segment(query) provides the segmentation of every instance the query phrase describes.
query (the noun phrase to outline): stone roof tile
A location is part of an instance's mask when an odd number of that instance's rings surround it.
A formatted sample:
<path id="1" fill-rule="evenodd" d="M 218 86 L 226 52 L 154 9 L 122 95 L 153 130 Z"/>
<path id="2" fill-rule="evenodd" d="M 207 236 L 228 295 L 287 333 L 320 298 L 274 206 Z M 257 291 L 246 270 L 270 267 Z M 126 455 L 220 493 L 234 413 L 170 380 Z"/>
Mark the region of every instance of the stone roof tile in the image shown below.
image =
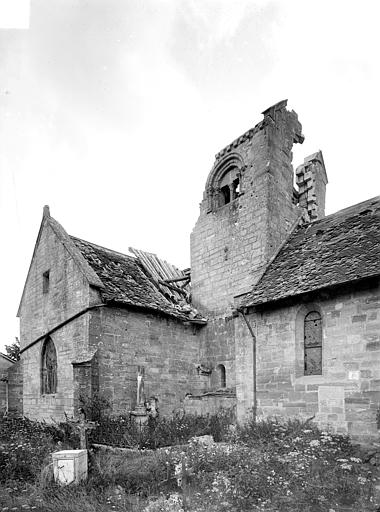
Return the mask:
<path id="1" fill-rule="evenodd" d="M 72 240 L 90 266 L 99 278 L 103 286 L 100 290 L 103 301 L 143 308 L 167 314 L 185 320 L 202 320 L 188 304 L 175 303 L 167 299 L 157 287 L 150 277 L 146 275 L 138 259 L 129 255 L 123 254 L 71 236 Z"/>
<path id="2" fill-rule="evenodd" d="M 241 305 L 245 307 L 262 304 L 324 288 L 331 286 L 350 282 L 369 277 L 380 275 L 380 196 L 337 212 L 322 219 L 299 227 L 291 235 L 272 262 L 268 266 L 262 277 L 252 290 L 241 300 Z"/>

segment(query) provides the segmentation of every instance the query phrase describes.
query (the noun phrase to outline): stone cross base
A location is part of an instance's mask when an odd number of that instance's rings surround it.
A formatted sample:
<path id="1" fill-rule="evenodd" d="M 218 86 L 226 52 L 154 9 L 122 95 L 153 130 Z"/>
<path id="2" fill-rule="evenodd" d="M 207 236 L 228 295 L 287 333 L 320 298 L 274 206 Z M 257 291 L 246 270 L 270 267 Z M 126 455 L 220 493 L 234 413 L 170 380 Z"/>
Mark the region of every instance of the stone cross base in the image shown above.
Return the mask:
<path id="1" fill-rule="evenodd" d="M 52 454 L 53 462 L 53 470 L 55 482 L 61 485 L 67 485 L 72 483 L 76 484 L 87 479 L 88 473 L 88 461 L 87 450 L 81 449 L 83 450 L 63 450 Z"/>
<path id="2" fill-rule="evenodd" d="M 136 406 L 134 410 L 130 412 L 131 415 L 135 421 L 138 425 L 141 425 L 146 423 L 148 419 L 148 416 L 147 411 L 145 405 L 141 404 L 140 404 Z"/>

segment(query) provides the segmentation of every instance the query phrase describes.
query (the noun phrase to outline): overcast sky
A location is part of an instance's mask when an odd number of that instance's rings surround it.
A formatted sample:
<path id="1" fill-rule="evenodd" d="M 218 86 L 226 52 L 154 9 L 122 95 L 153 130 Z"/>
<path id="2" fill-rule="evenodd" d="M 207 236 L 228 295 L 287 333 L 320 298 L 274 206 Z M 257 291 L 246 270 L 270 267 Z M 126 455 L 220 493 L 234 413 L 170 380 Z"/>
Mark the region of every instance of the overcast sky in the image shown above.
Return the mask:
<path id="1" fill-rule="evenodd" d="M 125 253 L 130 246 L 153 252 L 182 268 L 189 266 L 189 234 L 195 222 L 207 175 L 219 150 L 262 119 L 261 111 L 287 97 L 289 107 L 298 113 L 306 139 L 303 145 L 294 147 L 294 164 L 321 148 L 328 173 L 327 214 L 380 194 L 379 149 L 380 92 L 378 1 L 265 0 L 31 0 L 0 0 L 0 217 L 1 221 L 0 290 L 1 331 L 0 350 L 19 334 L 15 317 L 41 220 L 43 204 L 50 204 L 51 214 L 71 234 Z"/>

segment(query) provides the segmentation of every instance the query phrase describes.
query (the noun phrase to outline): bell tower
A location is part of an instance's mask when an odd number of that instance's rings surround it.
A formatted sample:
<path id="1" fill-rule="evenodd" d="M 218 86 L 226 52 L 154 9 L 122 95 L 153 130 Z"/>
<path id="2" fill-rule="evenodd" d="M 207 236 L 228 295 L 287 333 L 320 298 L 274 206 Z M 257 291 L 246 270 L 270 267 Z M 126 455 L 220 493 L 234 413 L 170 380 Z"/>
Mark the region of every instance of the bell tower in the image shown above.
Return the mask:
<path id="1" fill-rule="evenodd" d="M 194 305 L 205 314 L 224 316 L 230 312 L 234 303 L 234 297 L 250 290 L 271 258 L 284 240 L 301 212 L 298 202 L 298 193 L 293 187 L 292 144 L 303 142 L 302 128 L 296 113 L 286 109 L 287 99 L 265 110 L 263 120 L 231 143 L 217 154 L 214 165 L 208 177 L 200 208 L 200 214 L 191 236 L 191 264 L 192 298 Z"/>

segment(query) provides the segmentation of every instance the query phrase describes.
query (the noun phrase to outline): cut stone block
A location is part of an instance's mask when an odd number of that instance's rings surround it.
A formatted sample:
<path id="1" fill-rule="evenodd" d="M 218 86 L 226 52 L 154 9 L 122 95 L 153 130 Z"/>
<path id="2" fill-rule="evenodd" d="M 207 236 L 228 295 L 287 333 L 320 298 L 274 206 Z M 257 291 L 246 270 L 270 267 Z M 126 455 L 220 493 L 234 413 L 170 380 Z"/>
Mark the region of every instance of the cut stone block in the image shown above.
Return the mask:
<path id="1" fill-rule="evenodd" d="M 54 479 L 59 485 L 67 485 L 72 483 L 76 484 L 87 479 L 88 471 L 88 461 L 87 450 L 61 450 L 63 451 L 56 452 L 52 454 Z"/>

